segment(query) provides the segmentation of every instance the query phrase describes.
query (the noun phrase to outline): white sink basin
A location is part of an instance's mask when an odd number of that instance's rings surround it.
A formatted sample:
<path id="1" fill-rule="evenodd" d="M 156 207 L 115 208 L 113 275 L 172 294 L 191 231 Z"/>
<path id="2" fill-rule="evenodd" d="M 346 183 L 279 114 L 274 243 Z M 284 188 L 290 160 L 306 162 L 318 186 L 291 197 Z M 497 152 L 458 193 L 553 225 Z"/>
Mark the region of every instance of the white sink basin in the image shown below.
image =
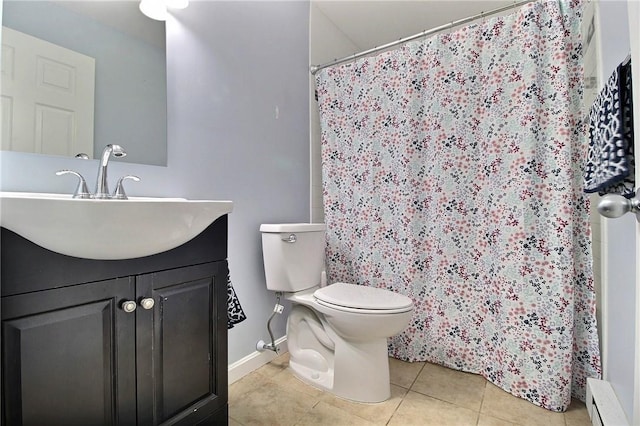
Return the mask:
<path id="1" fill-rule="evenodd" d="M 45 248 L 64 255 L 90 259 L 113 260 L 134 258 L 157 254 L 179 246 L 197 236 L 219 217 L 232 211 L 234 204 L 230 201 L 190 200 L 179 198 L 159 198 L 131 197 L 127 200 L 113 200 L 73 199 L 71 195 L 34 193 L 0 192 L 0 225 Z"/>

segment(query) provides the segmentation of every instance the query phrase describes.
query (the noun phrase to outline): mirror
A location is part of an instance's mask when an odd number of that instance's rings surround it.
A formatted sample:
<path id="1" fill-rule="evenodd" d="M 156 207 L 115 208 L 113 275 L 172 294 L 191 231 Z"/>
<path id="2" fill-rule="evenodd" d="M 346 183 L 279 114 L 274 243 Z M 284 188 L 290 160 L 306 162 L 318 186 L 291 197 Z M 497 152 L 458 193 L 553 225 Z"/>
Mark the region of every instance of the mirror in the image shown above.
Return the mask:
<path id="1" fill-rule="evenodd" d="M 93 123 L 86 139 L 93 137 L 93 145 L 89 142 L 86 154 L 93 158 L 98 158 L 106 144 L 120 144 L 128 153 L 121 161 L 162 166 L 167 166 L 165 22 L 150 20 L 138 10 L 139 1 L 96 0 L 78 1 L 48 1 L 4 0 L 2 11 L 3 32 L 2 71 L 2 112 L 3 122 L 19 119 L 20 108 L 11 108 L 10 101 L 5 94 L 5 80 L 11 71 L 13 51 L 8 51 L 5 33 L 13 30 L 35 38 L 35 42 L 51 43 L 94 60 Z M 44 136 L 55 133 L 48 130 L 62 129 L 62 134 L 76 134 L 78 115 L 64 110 L 66 116 L 58 120 L 61 115 L 49 114 L 55 118 L 45 122 L 46 112 L 31 120 L 23 133 L 19 133 L 16 125 L 2 126 L 2 149 L 14 149 L 8 142 L 16 134 L 21 134 L 29 146 L 35 146 Z M 86 77 L 70 78 L 54 69 L 48 72 L 45 65 L 43 74 L 55 81 L 80 81 Z M 15 150 L 30 152 L 47 153 L 43 150 L 24 149 L 24 144 L 15 143 Z M 72 156 L 79 153 L 68 148 L 66 154 Z M 77 110 L 91 111 L 90 107 Z M 18 71 L 13 76 L 25 74 Z"/>

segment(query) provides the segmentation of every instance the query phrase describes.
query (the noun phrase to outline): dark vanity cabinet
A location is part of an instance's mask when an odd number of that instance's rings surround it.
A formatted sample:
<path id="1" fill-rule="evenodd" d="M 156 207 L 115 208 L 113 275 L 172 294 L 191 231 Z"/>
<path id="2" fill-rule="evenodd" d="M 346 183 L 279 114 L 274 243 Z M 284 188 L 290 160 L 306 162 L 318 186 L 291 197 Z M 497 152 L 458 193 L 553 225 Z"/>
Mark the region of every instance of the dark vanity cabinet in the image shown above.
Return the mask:
<path id="1" fill-rule="evenodd" d="M 2 425 L 165 425 L 227 424 L 227 216 L 223 216 L 193 240 L 173 250 L 143 258 L 113 261 L 98 261 L 69 257 L 46 250 L 5 229 L 1 230 L 1 241 L 2 393 Z"/>

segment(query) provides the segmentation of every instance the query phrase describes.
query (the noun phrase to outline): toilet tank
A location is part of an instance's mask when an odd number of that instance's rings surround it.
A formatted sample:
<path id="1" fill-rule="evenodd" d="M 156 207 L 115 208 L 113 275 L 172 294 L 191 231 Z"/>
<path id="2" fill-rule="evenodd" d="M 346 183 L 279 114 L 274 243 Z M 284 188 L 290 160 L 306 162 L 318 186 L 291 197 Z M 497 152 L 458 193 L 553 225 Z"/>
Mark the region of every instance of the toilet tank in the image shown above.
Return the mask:
<path id="1" fill-rule="evenodd" d="M 321 274 L 324 268 L 325 252 L 325 225 L 320 223 L 292 223 L 288 224 L 263 224 L 259 227 L 262 234 L 262 249 L 267 288 L 272 291 L 289 292 L 297 292 L 318 285 L 321 279 Z"/>

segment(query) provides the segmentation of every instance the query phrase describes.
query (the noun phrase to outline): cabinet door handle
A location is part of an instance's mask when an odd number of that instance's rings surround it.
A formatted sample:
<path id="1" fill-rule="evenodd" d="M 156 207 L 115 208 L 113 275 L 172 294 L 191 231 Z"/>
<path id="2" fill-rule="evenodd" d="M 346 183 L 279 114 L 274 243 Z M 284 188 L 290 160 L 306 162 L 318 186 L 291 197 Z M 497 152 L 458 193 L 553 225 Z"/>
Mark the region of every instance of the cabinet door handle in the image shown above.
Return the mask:
<path id="1" fill-rule="evenodd" d="M 141 307 L 147 310 L 152 309 L 155 303 L 154 299 L 152 298 L 143 298 L 140 302 Z"/>
<path id="2" fill-rule="evenodd" d="M 122 301 L 121 307 L 125 312 L 130 313 L 136 310 L 137 304 L 133 301 L 128 300 L 123 302 Z"/>

